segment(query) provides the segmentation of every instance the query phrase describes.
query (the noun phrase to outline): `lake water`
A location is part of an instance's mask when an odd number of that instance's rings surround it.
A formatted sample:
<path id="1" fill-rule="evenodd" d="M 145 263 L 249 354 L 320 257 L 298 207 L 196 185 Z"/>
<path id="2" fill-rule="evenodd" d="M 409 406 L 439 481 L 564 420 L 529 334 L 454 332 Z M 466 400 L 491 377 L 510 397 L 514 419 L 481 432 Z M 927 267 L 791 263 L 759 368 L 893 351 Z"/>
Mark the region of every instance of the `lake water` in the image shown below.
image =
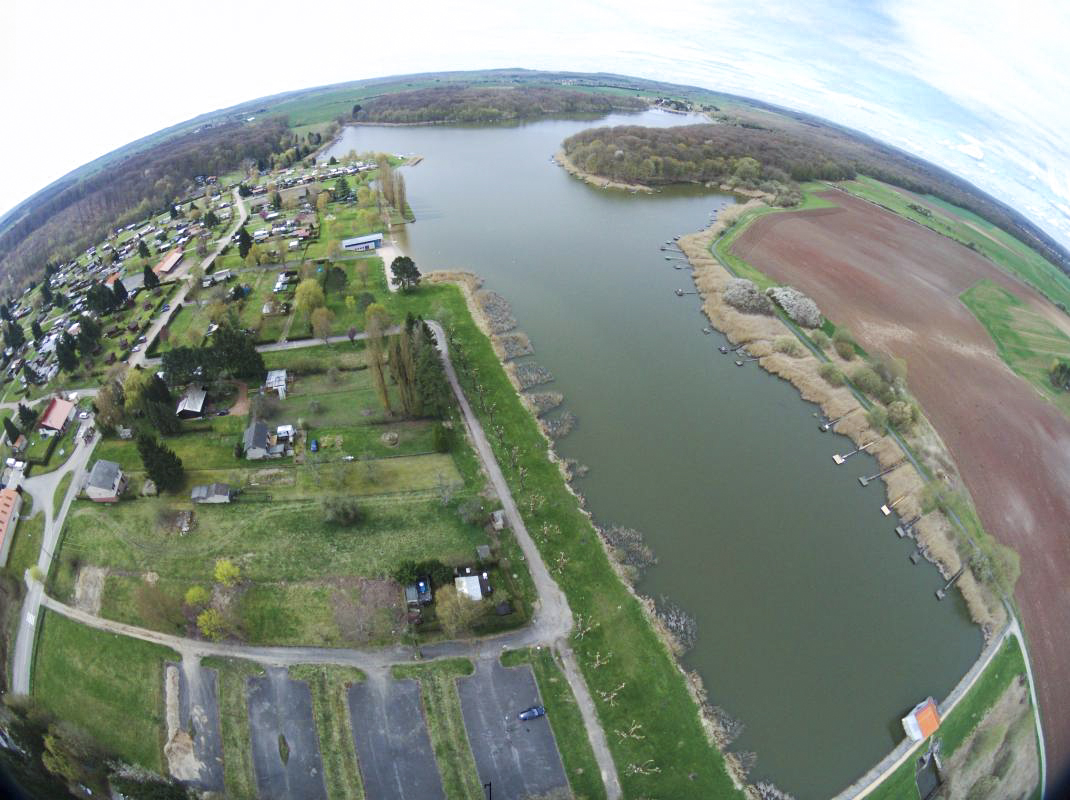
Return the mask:
<path id="1" fill-rule="evenodd" d="M 894 523 L 881 516 L 882 483 L 862 490 L 854 477 L 876 471 L 873 459 L 861 455 L 836 468 L 830 455 L 851 449 L 848 439 L 818 432 L 815 407 L 801 400 L 795 389 L 751 364 L 739 369 L 716 349 L 724 337 L 706 334 L 697 296 L 674 297 L 674 288 L 693 289 L 689 272 L 674 270 L 657 248 L 669 238 L 705 227 L 712 212 L 733 200 L 699 189 L 673 189 L 653 196 L 600 190 L 572 178 L 548 159 L 566 136 L 596 124 L 674 125 L 695 121 L 657 111 L 592 121 L 548 120 L 515 127 L 349 127 L 327 155 L 372 150 L 425 156 L 423 163 L 403 171 L 417 222 L 397 236 L 421 269 L 469 268 L 510 301 L 521 328 L 532 337 L 537 361 L 551 370 L 580 426 L 559 444 L 560 453 L 590 466 L 590 474 L 578 483 L 596 520 L 641 529 L 660 560 L 638 586 L 647 596 L 667 595 L 698 619 L 699 640 L 684 662 L 701 675 L 712 699 L 747 726 L 732 748 L 758 753 L 752 778 L 770 779 L 801 799 L 833 795 L 876 763 L 903 736 L 899 718 L 921 698 L 945 696 L 980 653 L 981 639 L 957 593 L 939 603 L 933 593 L 943 583 L 934 567 L 909 563 L 911 544 L 894 536 Z"/>

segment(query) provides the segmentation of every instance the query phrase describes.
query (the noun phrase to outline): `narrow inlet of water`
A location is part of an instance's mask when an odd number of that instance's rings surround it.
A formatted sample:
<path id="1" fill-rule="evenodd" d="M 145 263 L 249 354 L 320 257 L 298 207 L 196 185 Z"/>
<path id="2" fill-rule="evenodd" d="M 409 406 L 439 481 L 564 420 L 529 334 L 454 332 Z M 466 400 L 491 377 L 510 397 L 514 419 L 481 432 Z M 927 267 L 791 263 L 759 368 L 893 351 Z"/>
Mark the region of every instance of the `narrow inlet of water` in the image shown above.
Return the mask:
<path id="1" fill-rule="evenodd" d="M 770 779 L 800 798 L 829 797 L 862 774 L 903 737 L 898 718 L 924 696 L 943 697 L 981 651 L 981 637 L 956 593 L 939 603 L 933 593 L 943 582 L 933 566 L 909 562 L 911 544 L 894 536 L 894 523 L 881 515 L 882 483 L 862 490 L 855 477 L 876 471 L 873 459 L 861 455 L 836 468 L 830 457 L 851 447 L 847 438 L 818 432 L 815 407 L 801 400 L 796 389 L 749 363 L 742 369 L 716 351 L 724 337 L 701 333 L 707 323 L 694 296 L 675 297 L 674 288 L 693 289 L 689 272 L 675 269 L 657 248 L 674 235 L 700 230 L 730 198 L 692 187 L 649 195 L 599 190 L 569 176 L 548 159 L 568 135 L 597 124 L 677 125 L 696 121 L 656 111 L 592 121 L 548 120 L 512 127 L 349 128 L 326 155 L 369 150 L 422 155 L 425 161 L 403 173 L 417 221 L 397 236 L 422 270 L 470 268 L 510 301 L 521 328 L 532 337 L 538 362 L 550 369 L 580 424 L 558 449 L 592 468 L 579 485 L 596 520 L 641 529 L 659 559 L 638 587 L 647 596 L 668 596 L 697 618 L 700 639 L 684 663 L 701 675 L 713 701 L 747 726 L 732 748 L 758 753 L 753 779 Z"/>

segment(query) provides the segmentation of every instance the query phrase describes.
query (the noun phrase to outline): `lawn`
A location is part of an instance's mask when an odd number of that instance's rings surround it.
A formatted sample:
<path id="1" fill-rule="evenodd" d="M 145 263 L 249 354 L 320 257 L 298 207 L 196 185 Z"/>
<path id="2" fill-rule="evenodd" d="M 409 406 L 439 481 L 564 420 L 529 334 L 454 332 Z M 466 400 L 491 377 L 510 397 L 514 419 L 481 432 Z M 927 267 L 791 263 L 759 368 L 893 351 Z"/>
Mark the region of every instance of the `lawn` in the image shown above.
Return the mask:
<path id="1" fill-rule="evenodd" d="M 351 684 L 365 680 L 363 673 L 354 668 L 338 666 L 303 665 L 289 668 L 290 679 L 305 681 L 309 684 L 323 763 L 325 783 L 330 800 L 364 800 L 364 792 L 356 755 L 346 692 Z"/>
<path id="2" fill-rule="evenodd" d="M 462 658 L 438 661 L 422 665 L 394 666 L 391 673 L 395 679 L 413 679 L 420 682 L 421 700 L 431 742 L 446 795 L 451 800 L 475 800 L 484 796 L 464 725 L 456 682 L 456 678 L 472 674 L 473 667 L 470 661 Z"/>
<path id="3" fill-rule="evenodd" d="M 34 656 L 32 692 L 37 701 L 59 717 L 77 724 L 86 731 L 101 745 L 121 758 L 165 775 L 162 748 L 165 735 L 163 700 L 163 662 L 180 658 L 169 649 L 137 640 L 94 630 L 43 609 L 38 621 L 40 630 Z"/>
<path id="4" fill-rule="evenodd" d="M 43 511 L 30 518 L 34 513 L 32 499 L 27 492 L 20 510 L 20 518 L 16 528 L 4 571 L 21 583 L 26 570 L 37 562 L 42 542 L 45 518 Z"/>
<path id="5" fill-rule="evenodd" d="M 246 700 L 246 679 L 251 676 L 262 676 L 265 672 L 255 663 L 235 659 L 207 658 L 201 662 L 204 667 L 218 669 L 218 694 L 224 764 L 224 779 L 226 796 L 246 800 L 257 796 L 248 721 L 248 706 Z"/>
<path id="6" fill-rule="evenodd" d="M 959 297 L 984 326 L 993 340 L 1001 357 L 1013 371 L 1031 383 L 1042 394 L 1062 409 L 1065 413 L 1070 414 L 1070 393 L 1056 389 L 1049 379 L 1048 370 L 1055 359 L 1070 360 L 1070 338 L 1045 318 L 1028 307 L 1012 293 L 990 281 L 984 280 L 973 286 Z"/>
<path id="7" fill-rule="evenodd" d="M 66 474 L 61 480 L 54 492 L 53 499 L 53 519 L 58 518 L 71 483 L 75 473 L 72 471 Z"/>
<path id="8" fill-rule="evenodd" d="M 542 702 L 545 708 L 573 795 L 584 800 L 596 800 L 607 796 L 582 717 L 573 694 L 552 650 L 547 648 L 512 651 L 503 654 L 501 661 L 504 666 L 515 666 L 526 663 L 532 666 Z"/>
<path id="9" fill-rule="evenodd" d="M 923 197 L 925 205 L 938 209 L 928 214 L 920 212 L 909 205 L 921 205 L 897 189 L 866 176 L 860 176 L 855 180 L 838 184 L 853 194 L 876 203 L 935 231 L 965 244 L 988 258 L 1000 267 L 1031 285 L 1054 302 L 1060 302 L 1070 309 L 1070 277 L 1020 241 L 973 213 L 931 196 Z"/>

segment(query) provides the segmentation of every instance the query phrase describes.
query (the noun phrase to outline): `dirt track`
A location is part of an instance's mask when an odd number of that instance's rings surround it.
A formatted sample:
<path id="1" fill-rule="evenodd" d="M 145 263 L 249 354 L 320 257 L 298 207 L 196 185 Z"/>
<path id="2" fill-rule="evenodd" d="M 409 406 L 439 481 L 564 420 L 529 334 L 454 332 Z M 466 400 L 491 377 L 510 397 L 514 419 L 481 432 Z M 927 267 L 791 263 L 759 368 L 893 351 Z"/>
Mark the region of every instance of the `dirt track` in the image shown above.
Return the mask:
<path id="1" fill-rule="evenodd" d="M 908 383 L 947 445 L 989 531 L 1021 553 L 1022 574 L 1016 593 L 1030 645 L 1046 737 L 1049 791 L 1067 779 L 1070 768 L 1070 523 L 1070 421 L 1002 362 L 984 328 L 957 297 L 983 277 L 998 282 L 1049 316 L 1053 309 L 1037 293 L 964 246 L 866 202 L 832 190 L 824 195 L 841 208 L 768 215 L 755 221 L 734 244 L 734 252 L 777 281 L 791 284 L 813 297 L 830 318 L 849 327 L 866 350 L 889 352 L 908 361 Z"/>

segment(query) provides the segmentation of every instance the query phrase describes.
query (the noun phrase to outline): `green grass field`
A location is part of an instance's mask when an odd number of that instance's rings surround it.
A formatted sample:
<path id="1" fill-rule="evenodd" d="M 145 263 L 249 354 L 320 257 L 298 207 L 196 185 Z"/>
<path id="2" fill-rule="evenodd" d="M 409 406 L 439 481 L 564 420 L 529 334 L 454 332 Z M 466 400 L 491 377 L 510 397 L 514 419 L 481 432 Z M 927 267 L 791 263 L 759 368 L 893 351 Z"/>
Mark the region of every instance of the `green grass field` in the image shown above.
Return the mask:
<path id="1" fill-rule="evenodd" d="M 32 690 L 34 698 L 58 717 L 75 723 L 89 733 L 99 744 L 119 757 L 165 775 L 162 748 L 165 734 L 163 700 L 163 662 L 178 659 L 178 655 L 163 647 L 91 629 L 53 613 L 42 610 L 38 623 L 41 628 L 34 656 Z"/>
<path id="2" fill-rule="evenodd" d="M 451 800 L 478 800 L 484 796 L 464 725 L 456 683 L 456 678 L 472 674 L 474 666 L 466 659 L 450 659 L 419 665 L 396 666 L 392 670 L 394 679 L 414 679 L 420 682 L 421 699 L 430 739 L 446 795 Z"/>
<path id="3" fill-rule="evenodd" d="M 235 659 L 207 658 L 202 661 L 202 667 L 218 669 L 218 694 L 224 764 L 224 779 L 226 796 L 248 800 L 257 796 L 248 722 L 248 708 L 246 700 L 246 681 L 249 676 L 261 676 L 265 673 L 259 666 L 251 662 Z"/>
<path id="4" fill-rule="evenodd" d="M 582 800 L 595 800 L 606 797 L 605 789 L 576 700 L 553 652 L 548 647 L 506 652 L 501 659 L 503 666 L 514 666 L 527 663 L 532 666 L 542 702 L 545 708 L 573 795 Z"/>
<path id="5" fill-rule="evenodd" d="M 1054 302 L 1060 302 L 1070 309 L 1070 277 L 1023 243 L 976 215 L 931 196 L 924 196 L 924 204 L 937 208 L 928 215 L 910 207 L 918 203 L 897 189 L 867 176 L 859 176 L 856 180 L 841 182 L 840 186 L 853 194 L 876 203 L 935 231 L 965 244 L 983 255 L 1006 271 L 1022 279 Z"/>
<path id="6" fill-rule="evenodd" d="M 3 569 L 6 573 L 22 583 L 25 571 L 37 562 L 43 538 L 45 517 L 43 511 L 34 516 L 33 499 L 26 493 L 20 512 L 20 518 L 14 532 L 14 538 L 9 551 L 7 563 Z"/>
<path id="7" fill-rule="evenodd" d="M 1070 360 L 1070 338 L 1052 323 L 1028 307 L 1012 293 L 992 282 L 985 280 L 973 286 L 959 297 L 984 326 L 995 343 L 1001 357 L 1013 371 L 1028 381 L 1043 395 L 1053 402 L 1066 413 L 1070 415 L 1070 393 L 1054 388 L 1048 376 L 1048 370 L 1055 359 Z"/>

